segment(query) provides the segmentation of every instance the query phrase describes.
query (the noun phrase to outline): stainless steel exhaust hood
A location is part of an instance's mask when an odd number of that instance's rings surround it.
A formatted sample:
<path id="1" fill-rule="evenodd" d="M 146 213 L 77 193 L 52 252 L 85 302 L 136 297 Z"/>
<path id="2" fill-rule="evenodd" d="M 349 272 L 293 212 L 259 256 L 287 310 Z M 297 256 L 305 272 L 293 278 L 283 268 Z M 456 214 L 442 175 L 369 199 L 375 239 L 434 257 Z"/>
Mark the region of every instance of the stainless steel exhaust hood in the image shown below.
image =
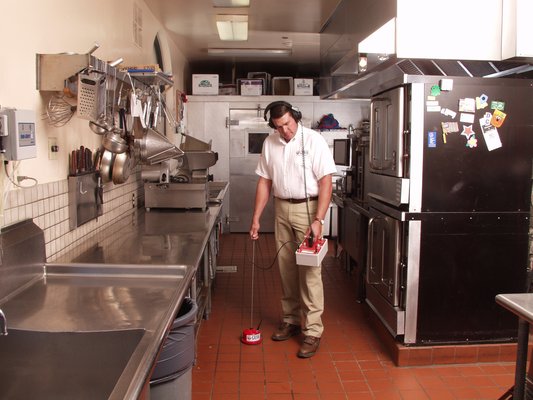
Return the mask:
<path id="1" fill-rule="evenodd" d="M 323 88 L 321 97 L 330 99 L 345 98 L 368 98 L 394 83 L 408 83 L 409 76 L 475 77 L 494 78 L 500 77 L 533 79 L 533 64 L 522 61 L 439 60 L 423 59 L 399 59 L 392 57 L 380 63 L 375 63 L 365 72 L 356 75 L 355 67 L 351 62 L 353 74 L 346 73 L 347 68 L 337 67 L 341 74 L 320 79 Z"/>

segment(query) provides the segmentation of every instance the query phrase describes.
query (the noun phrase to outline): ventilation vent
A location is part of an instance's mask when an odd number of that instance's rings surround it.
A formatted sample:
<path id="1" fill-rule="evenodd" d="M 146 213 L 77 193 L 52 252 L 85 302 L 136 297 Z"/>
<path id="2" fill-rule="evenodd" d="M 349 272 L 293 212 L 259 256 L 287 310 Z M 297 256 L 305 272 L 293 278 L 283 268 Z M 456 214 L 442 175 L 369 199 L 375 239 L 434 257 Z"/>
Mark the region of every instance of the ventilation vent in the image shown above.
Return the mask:
<path id="1" fill-rule="evenodd" d="M 443 72 L 447 76 L 470 76 L 467 72 L 459 62 L 454 60 L 439 60 L 434 61 Z"/>
<path id="2" fill-rule="evenodd" d="M 403 73 L 410 75 L 423 75 L 422 71 L 412 62 L 412 60 L 407 59 L 398 63 L 397 66 Z"/>

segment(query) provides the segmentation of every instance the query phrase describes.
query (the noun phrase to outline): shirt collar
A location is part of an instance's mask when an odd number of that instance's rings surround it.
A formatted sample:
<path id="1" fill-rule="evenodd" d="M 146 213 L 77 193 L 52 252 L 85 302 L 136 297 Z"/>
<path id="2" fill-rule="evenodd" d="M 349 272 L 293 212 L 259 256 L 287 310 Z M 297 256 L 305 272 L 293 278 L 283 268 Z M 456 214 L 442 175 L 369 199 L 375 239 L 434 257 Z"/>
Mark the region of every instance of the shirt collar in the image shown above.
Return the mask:
<path id="1" fill-rule="evenodd" d="M 287 145 L 292 142 L 296 140 L 298 136 L 302 134 L 303 127 L 301 123 L 298 123 L 298 126 L 296 134 L 293 137 L 289 142 L 286 142 L 283 138 L 279 132 L 277 132 L 278 136 L 278 139 L 282 144 Z"/>

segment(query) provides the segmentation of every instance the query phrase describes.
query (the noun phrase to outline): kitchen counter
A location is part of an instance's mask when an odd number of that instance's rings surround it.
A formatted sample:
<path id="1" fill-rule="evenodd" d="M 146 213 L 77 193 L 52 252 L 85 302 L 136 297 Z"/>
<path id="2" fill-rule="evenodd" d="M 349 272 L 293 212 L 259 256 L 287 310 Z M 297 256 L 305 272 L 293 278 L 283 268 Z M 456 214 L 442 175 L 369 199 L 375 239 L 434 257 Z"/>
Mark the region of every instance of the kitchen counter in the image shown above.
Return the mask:
<path id="1" fill-rule="evenodd" d="M 518 317 L 518 330 L 517 355 L 515 373 L 515 382 L 514 387 L 509 390 L 502 398 L 511 398 L 515 400 L 521 400 L 525 398 L 526 390 L 526 371 L 528 356 L 528 343 L 530 326 L 533 322 L 533 293 L 512 293 L 510 294 L 498 294 L 495 298 L 496 302 L 503 307 L 514 314 Z M 512 395 L 511 397 L 504 397 Z"/>
<path id="2" fill-rule="evenodd" d="M 198 268 L 221 209 L 221 202 L 214 202 L 204 211 L 161 210 L 153 209 L 149 212 L 140 209 L 132 216 L 119 221 L 81 244 L 75 249 L 52 263 L 46 264 L 44 277 L 0 305 L 7 316 L 9 329 L 45 332 L 142 332 L 139 340 L 108 399 L 135 399 L 140 396 L 151 375 L 152 367 Z M 98 364 L 86 368 L 98 369 Z"/>

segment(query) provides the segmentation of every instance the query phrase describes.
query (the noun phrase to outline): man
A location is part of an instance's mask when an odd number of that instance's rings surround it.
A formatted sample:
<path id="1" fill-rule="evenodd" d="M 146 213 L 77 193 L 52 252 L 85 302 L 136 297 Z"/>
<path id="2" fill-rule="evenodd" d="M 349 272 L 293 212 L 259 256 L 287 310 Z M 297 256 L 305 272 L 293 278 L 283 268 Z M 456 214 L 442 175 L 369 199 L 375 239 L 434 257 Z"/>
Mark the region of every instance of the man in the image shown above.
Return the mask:
<path id="1" fill-rule="evenodd" d="M 278 262 L 280 270 L 283 297 L 282 301 L 283 321 L 278 329 L 272 336 L 273 341 L 283 341 L 302 332 L 305 337 L 297 355 L 302 358 L 312 357 L 318 349 L 324 327 L 321 318 L 324 306 L 323 286 L 320 267 L 296 265 L 295 246 L 286 242 L 300 243 L 311 233 L 315 239 L 322 237 L 322 229 L 325 216 L 330 204 L 332 191 L 332 174 L 336 172 L 335 164 L 330 150 L 324 138 L 318 133 L 299 124 L 302 116 L 298 109 L 283 101 L 277 101 L 267 105 L 264 116 L 266 121 L 269 112 L 268 125 L 277 131 L 268 136 L 264 143 L 261 156 L 256 169 L 259 178 L 256 189 L 255 204 L 250 231 L 251 240 L 257 240 L 259 236 L 260 218 L 272 192 L 275 204 L 275 239 L 279 254 Z"/>

